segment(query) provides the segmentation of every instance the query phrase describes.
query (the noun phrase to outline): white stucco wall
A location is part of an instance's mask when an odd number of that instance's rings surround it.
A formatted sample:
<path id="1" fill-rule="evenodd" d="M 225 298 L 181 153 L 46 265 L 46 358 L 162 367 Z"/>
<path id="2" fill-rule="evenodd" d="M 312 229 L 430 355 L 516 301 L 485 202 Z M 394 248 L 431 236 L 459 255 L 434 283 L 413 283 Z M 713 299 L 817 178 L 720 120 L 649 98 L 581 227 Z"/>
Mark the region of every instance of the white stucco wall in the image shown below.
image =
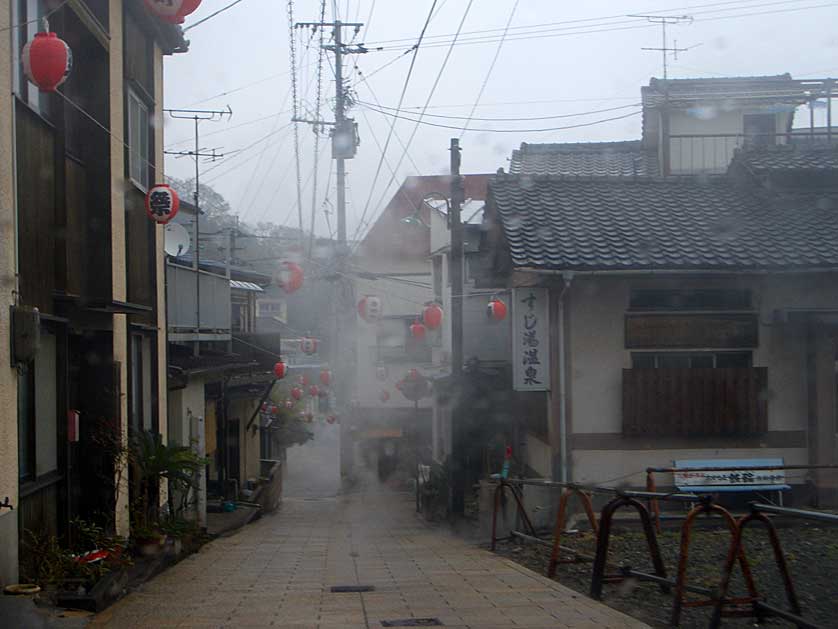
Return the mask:
<path id="1" fill-rule="evenodd" d="M 13 143 L 12 113 L 14 104 L 12 88 L 10 9 L 8 3 L 0 13 L 0 93 L 3 99 L 0 109 L 0 407 L 3 411 L 0 415 L 0 503 L 8 496 L 16 510 L 18 506 L 17 391 L 16 371 L 10 367 L 10 343 L 9 308 L 13 303 L 13 291 L 15 287 L 15 249 Z M 18 512 L 0 508 L 0 586 L 16 582 L 18 571 Z"/>
<path id="2" fill-rule="evenodd" d="M 768 368 L 768 431 L 803 431 L 807 425 L 807 398 L 805 362 L 805 334 L 800 326 L 774 323 L 774 311 L 782 308 L 838 309 L 838 291 L 834 290 L 838 277 L 827 274 L 767 276 L 745 276 L 737 280 L 680 278 L 672 280 L 622 277 L 618 278 L 576 276 L 569 293 L 570 336 L 569 343 L 570 361 L 569 404 L 572 435 L 605 436 L 620 439 L 622 428 L 622 368 L 631 368 L 631 352 L 624 347 L 624 320 L 631 288 L 714 288 L 727 287 L 750 288 L 759 318 L 759 344 L 753 353 L 753 366 Z M 654 442 L 646 449 L 635 448 L 599 450 L 572 449 L 572 479 L 586 482 L 602 481 L 638 471 L 650 465 L 668 465 L 673 459 L 694 458 L 711 458 L 722 453 L 717 447 L 702 449 L 654 449 Z M 723 455 L 733 457 L 784 457 L 787 463 L 806 463 L 806 448 L 768 448 L 763 445 L 750 448 L 725 449 Z M 642 481 L 640 476 L 632 480 Z"/>

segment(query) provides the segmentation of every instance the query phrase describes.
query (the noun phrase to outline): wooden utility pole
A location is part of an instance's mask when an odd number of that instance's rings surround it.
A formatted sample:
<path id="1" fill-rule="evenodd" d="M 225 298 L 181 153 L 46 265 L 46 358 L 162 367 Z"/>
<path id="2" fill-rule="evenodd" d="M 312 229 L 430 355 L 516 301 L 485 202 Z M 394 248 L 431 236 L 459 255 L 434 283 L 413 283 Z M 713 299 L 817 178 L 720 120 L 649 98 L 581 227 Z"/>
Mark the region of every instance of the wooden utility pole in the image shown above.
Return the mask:
<path id="1" fill-rule="evenodd" d="M 465 505 L 465 459 L 463 436 L 461 395 L 463 388 L 463 295 L 464 289 L 463 270 L 463 230 L 461 218 L 461 207 L 464 200 L 464 184 L 460 173 L 461 155 L 458 138 L 451 138 L 450 143 L 450 169 L 451 183 L 449 216 L 449 226 L 451 234 L 451 252 L 449 270 L 451 281 L 452 351 L 452 365 L 451 378 L 455 393 L 453 397 L 455 404 L 451 419 L 452 427 L 452 443 L 449 509 L 452 514 L 463 514 Z"/>

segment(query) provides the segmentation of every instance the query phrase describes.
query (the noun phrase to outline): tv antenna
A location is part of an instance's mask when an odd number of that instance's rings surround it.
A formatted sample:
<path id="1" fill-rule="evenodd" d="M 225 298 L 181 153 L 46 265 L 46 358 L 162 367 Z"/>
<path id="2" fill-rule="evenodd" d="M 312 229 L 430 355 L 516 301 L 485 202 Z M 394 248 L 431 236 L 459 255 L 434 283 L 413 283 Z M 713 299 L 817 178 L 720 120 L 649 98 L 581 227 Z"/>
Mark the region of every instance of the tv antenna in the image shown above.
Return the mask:
<path id="1" fill-rule="evenodd" d="M 678 48 L 677 44 L 677 40 L 675 40 L 672 47 L 668 47 L 667 32 L 667 26 L 683 23 L 691 24 L 695 18 L 689 15 L 674 16 L 656 15 L 639 15 L 635 14 L 627 17 L 643 18 L 651 23 L 661 25 L 662 35 L 662 45 L 660 48 L 652 47 L 642 47 L 641 50 L 650 51 L 661 52 L 662 56 L 663 78 L 665 82 L 668 78 L 668 66 L 667 57 L 669 53 L 672 53 L 674 59 L 677 61 L 679 52 L 685 52 L 701 44 L 698 44 L 684 48 Z"/>

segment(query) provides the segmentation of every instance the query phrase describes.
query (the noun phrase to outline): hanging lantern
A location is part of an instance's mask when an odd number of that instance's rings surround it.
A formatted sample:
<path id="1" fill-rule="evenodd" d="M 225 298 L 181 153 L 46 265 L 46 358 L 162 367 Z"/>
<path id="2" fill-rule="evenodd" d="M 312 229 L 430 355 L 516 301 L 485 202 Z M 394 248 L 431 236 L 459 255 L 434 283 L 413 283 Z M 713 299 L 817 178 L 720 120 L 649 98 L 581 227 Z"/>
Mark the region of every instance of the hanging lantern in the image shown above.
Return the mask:
<path id="1" fill-rule="evenodd" d="M 302 268 L 294 262 L 287 261 L 282 263 L 281 268 L 276 277 L 277 284 L 287 293 L 293 293 L 303 285 L 304 275 Z"/>
<path id="2" fill-rule="evenodd" d="M 376 376 L 378 380 L 382 381 L 386 380 L 388 375 L 388 371 L 386 366 L 378 366 L 376 369 Z"/>
<path id="3" fill-rule="evenodd" d="M 318 343 L 316 339 L 306 336 L 301 340 L 300 345 L 301 351 L 307 355 L 311 355 L 316 353 Z"/>
<path id="4" fill-rule="evenodd" d="M 286 409 L 292 409 L 293 407 L 293 401 L 289 400 L 285 400 L 284 404 Z"/>
<path id="5" fill-rule="evenodd" d="M 270 408 L 270 414 L 274 415 L 278 414 L 279 410 L 279 409 L 276 405 L 272 405 Z"/>
<path id="6" fill-rule="evenodd" d="M 194 12 L 200 5 L 202 0 L 145 0 L 145 3 L 149 10 L 162 20 L 175 24 L 180 24 L 184 22 L 184 18 Z"/>
<path id="7" fill-rule="evenodd" d="M 487 307 L 487 316 L 492 321 L 501 321 L 505 319 L 507 315 L 507 307 L 505 303 L 494 295 L 490 300 Z"/>
<path id="8" fill-rule="evenodd" d="M 309 383 L 309 379 L 307 375 L 303 374 L 297 377 L 297 384 L 302 386 L 303 387 L 307 386 Z"/>
<path id="9" fill-rule="evenodd" d="M 266 402 L 261 405 L 261 411 L 264 413 L 268 413 L 269 411 L 269 406 Z"/>
<path id="10" fill-rule="evenodd" d="M 179 198 L 176 191 L 172 187 L 167 184 L 156 184 L 148 190 L 145 201 L 146 213 L 150 219 L 160 224 L 167 224 L 178 213 L 179 205 Z"/>
<path id="11" fill-rule="evenodd" d="M 335 423 L 337 419 L 335 415 L 329 415 L 326 419 L 327 423 L 332 424 L 334 424 Z"/>
<path id="12" fill-rule="evenodd" d="M 410 326 L 410 333 L 413 338 L 417 340 L 421 340 L 424 339 L 426 332 L 426 326 L 421 323 L 417 318 Z"/>
<path id="13" fill-rule="evenodd" d="M 383 305 L 381 300 L 378 296 L 367 295 L 360 300 L 357 307 L 360 315 L 366 322 L 373 323 L 379 320 L 383 314 Z"/>
<path id="14" fill-rule="evenodd" d="M 29 81 L 35 85 L 43 92 L 55 92 L 57 87 L 65 81 L 72 69 L 72 53 L 68 45 L 53 32 L 41 32 L 35 34 L 34 38 L 25 45 L 22 52 L 22 60 L 24 71 Z"/>
<path id="15" fill-rule="evenodd" d="M 437 329 L 441 326 L 444 312 L 441 306 L 436 303 L 428 303 L 425 307 L 422 313 L 422 321 L 427 328 L 431 330 Z"/>
<path id="16" fill-rule="evenodd" d="M 380 394 L 379 393 L 379 398 L 380 402 L 385 403 L 390 400 L 390 393 L 386 390 L 382 390 Z"/>
<path id="17" fill-rule="evenodd" d="M 330 370 L 326 369 L 322 369 L 319 376 L 320 382 L 325 386 L 329 386 L 331 383 L 331 377 L 332 375 Z"/>
<path id="18" fill-rule="evenodd" d="M 319 388 L 315 385 L 311 385 L 308 390 L 310 396 L 313 397 L 317 397 L 319 393 Z"/>
<path id="19" fill-rule="evenodd" d="M 275 379 L 283 379 L 287 373 L 287 366 L 284 362 L 280 361 L 274 364 L 273 371 Z"/>
<path id="20" fill-rule="evenodd" d="M 291 389 L 290 393 L 293 398 L 293 399 L 298 401 L 302 398 L 303 392 L 300 388 L 295 386 Z"/>

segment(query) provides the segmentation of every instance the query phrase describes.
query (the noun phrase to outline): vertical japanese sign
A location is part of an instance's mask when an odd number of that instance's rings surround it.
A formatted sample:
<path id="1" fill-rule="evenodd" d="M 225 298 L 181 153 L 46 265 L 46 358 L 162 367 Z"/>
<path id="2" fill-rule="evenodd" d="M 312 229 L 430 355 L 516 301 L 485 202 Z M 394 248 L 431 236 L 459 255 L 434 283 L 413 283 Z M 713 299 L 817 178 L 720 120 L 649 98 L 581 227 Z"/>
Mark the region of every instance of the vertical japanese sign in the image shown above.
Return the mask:
<path id="1" fill-rule="evenodd" d="M 524 391 L 544 391 L 549 390 L 550 381 L 549 310 L 548 292 L 546 288 L 515 288 L 513 292 L 513 325 L 512 329 L 513 339 L 513 389 Z"/>

